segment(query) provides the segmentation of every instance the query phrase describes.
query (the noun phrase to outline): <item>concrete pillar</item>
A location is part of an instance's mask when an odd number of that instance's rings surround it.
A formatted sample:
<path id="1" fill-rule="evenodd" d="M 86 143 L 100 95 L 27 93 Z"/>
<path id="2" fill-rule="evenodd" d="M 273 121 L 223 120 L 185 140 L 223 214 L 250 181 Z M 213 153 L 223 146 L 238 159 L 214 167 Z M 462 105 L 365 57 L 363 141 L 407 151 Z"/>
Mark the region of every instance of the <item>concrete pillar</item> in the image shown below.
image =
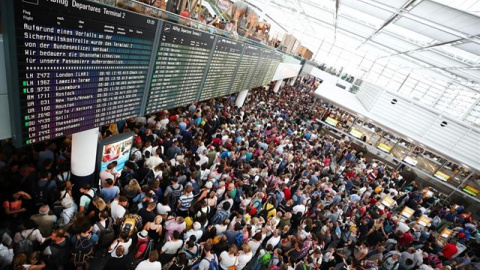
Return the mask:
<path id="1" fill-rule="evenodd" d="M 277 80 L 279 81 L 276 81 L 273 91 L 275 92 L 273 93 L 278 93 L 279 90 L 282 84 L 282 80 Z"/>
<path id="2" fill-rule="evenodd" d="M 248 89 L 246 90 L 242 90 L 244 91 L 239 92 L 235 102 L 235 105 L 240 108 L 241 107 L 242 107 L 246 99 L 248 93 Z"/>
<path id="3" fill-rule="evenodd" d="M 72 179 L 72 184 L 74 184 L 73 192 L 78 194 L 78 189 L 85 184 L 94 184 L 94 175 L 96 163 L 97 150 L 99 135 L 98 127 L 96 128 L 76 133 L 72 135 L 71 165 Z"/>

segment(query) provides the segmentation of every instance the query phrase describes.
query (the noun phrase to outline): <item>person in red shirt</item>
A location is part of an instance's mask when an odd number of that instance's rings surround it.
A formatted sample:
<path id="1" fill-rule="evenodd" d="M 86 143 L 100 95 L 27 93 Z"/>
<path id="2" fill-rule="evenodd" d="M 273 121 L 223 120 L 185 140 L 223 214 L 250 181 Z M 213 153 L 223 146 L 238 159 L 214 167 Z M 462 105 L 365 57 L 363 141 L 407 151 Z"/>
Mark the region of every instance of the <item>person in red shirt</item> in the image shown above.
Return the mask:
<path id="1" fill-rule="evenodd" d="M 282 188 L 284 195 L 284 200 L 287 201 L 291 199 L 291 190 L 286 186 L 288 185 L 284 184 L 283 183 Z"/>
<path id="2" fill-rule="evenodd" d="M 451 240 L 449 244 L 448 242 L 443 248 L 442 251 L 443 258 L 444 257 L 448 260 L 450 260 L 452 256 L 456 254 L 458 251 L 457 245 L 455 240 Z"/>
<path id="3" fill-rule="evenodd" d="M 410 229 L 410 230 L 402 234 L 402 235 L 399 240 L 399 245 L 405 247 L 407 247 L 415 240 L 412 234 L 413 233 L 413 229 Z"/>
<path id="4" fill-rule="evenodd" d="M 323 162 L 324 166 L 327 166 L 325 167 L 329 166 L 331 159 L 331 155 L 326 157 L 323 159 Z"/>

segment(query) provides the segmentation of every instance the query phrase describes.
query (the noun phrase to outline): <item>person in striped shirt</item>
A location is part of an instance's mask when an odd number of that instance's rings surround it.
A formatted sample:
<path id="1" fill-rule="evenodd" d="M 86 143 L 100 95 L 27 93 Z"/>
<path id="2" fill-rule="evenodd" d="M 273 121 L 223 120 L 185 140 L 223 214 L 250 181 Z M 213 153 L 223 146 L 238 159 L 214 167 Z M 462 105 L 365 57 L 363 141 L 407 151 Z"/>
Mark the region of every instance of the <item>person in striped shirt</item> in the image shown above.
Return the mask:
<path id="1" fill-rule="evenodd" d="M 190 185 L 185 187 L 183 194 L 179 197 L 179 199 L 177 203 L 177 210 L 178 208 L 177 214 L 180 216 L 185 217 L 188 215 L 188 211 L 192 205 L 194 198 L 193 192 L 193 187 Z"/>

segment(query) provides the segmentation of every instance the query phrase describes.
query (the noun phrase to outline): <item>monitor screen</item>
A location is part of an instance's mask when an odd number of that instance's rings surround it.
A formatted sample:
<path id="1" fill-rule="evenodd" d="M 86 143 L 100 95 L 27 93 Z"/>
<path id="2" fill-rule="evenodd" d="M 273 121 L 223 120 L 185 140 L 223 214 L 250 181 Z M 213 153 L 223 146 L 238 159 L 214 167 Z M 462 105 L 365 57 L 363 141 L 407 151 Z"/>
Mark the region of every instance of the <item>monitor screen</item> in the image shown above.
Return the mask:
<path id="1" fill-rule="evenodd" d="M 440 171 L 438 171 L 433 175 L 437 178 L 441 180 L 446 181 L 450 178 L 450 176 Z"/>
<path id="2" fill-rule="evenodd" d="M 331 125 L 334 126 L 336 126 L 338 123 L 338 121 L 330 117 L 327 117 L 325 121 L 326 122 Z"/>
<path id="3" fill-rule="evenodd" d="M 408 156 L 406 156 L 403 160 L 403 161 L 412 166 L 416 166 L 418 162 L 415 158 Z"/>
<path id="4" fill-rule="evenodd" d="M 378 143 L 380 144 L 376 147 L 379 149 L 387 153 L 389 153 L 392 148 L 392 147 L 387 145 L 383 143 Z"/>
<path id="5" fill-rule="evenodd" d="M 363 133 L 359 131 L 354 129 L 353 127 L 350 132 L 350 134 L 357 138 L 361 139 L 364 135 Z"/>
<path id="6" fill-rule="evenodd" d="M 480 192 L 480 190 L 477 189 L 469 185 L 468 185 L 462 190 L 469 194 L 473 196 L 477 196 Z"/>

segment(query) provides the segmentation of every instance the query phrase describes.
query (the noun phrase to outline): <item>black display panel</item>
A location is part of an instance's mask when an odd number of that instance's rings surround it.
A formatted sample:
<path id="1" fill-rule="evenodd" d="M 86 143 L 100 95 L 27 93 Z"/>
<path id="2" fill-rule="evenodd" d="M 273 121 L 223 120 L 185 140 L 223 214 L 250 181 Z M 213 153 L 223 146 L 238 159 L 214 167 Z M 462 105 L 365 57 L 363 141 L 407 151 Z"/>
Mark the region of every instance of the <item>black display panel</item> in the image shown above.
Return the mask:
<path id="1" fill-rule="evenodd" d="M 4 0 L 3 7 L 14 13 L 2 12 L 2 16 L 13 16 L 14 23 L 7 24 L 8 52 L 17 52 L 8 56 L 9 67 L 12 71 L 14 99 L 20 102 L 20 106 L 14 103 L 13 113 L 20 116 L 21 127 L 15 129 L 14 138 L 17 144 L 28 144 L 38 142 L 97 127 L 120 120 L 139 115 L 158 21 L 141 15 L 81 0 L 22 0 Z"/>
<path id="2" fill-rule="evenodd" d="M 219 37 L 215 45 L 213 55 L 210 61 L 206 78 L 201 92 L 200 101 L 226 95 L 230 93 L 232 83 L 235 77 L 235 73 L 245 45 L 243 43 L 225 38 Z"/>
<path id="3" fill-rule="evenodd" d="M 204 76 L 215 40 L 215 36 L 207 33 L 169 22 L 165 22 L 162 28 L 160 43 L 155 61 L 155 65 L 146 108 L 145 113 L 153 113 L 165 109 L 173 108 L 195 102 Z"/>
<path id="4" fill-rule="evenodd" d="M 231 89 L 230 93 L 234 93 L 239 92 L 243 90 L 250 89 L 251 81 L 256 67 L 260 57 L 261 52 L 261 48 L 255 46 L 249 45 L 245 45 L 243 54 L 238 66 L 233 83 Z"/>
<path id="5" fill-rule="evenodd" d="M 262 86 L 263 84 L 264 79 L 269 67 L 272 60 L 271 57 L 272 57 L 272 53 L 274 53 L 275 52 L 270 49 L 266 48 L 262 48 L 261 56 L 256 67 L 254 74 L 251 81 L 250 88 Z"/>
<path id="6" fill-rule="evenodd" d="M 263 85 L 267 85 L 272 81 L 279 64 L 281 63 L 283 59 L 283 55 L 281 53 L 274 51 L 272 51 L 270 55 L 271 60 L 269 63 L 266 74 L 265 74 L 263 83 L 261 84 Z"/>

